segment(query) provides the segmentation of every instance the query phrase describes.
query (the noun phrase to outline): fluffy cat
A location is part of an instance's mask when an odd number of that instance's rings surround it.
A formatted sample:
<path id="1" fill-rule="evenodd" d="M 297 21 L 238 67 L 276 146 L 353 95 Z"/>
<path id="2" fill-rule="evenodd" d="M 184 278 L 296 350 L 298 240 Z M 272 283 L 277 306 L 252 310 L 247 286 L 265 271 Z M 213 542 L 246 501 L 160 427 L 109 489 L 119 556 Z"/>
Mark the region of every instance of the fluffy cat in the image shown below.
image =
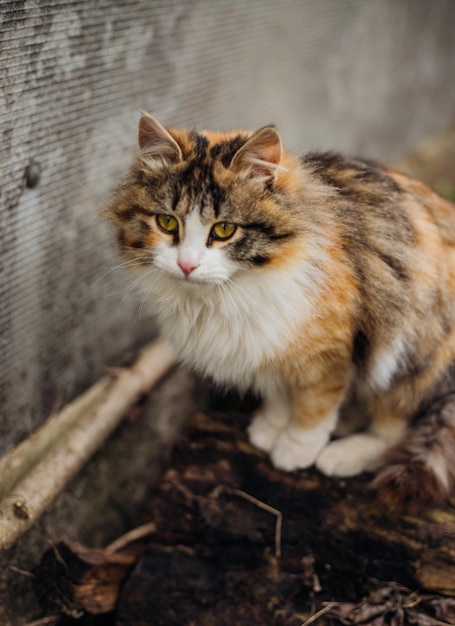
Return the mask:
<path id="1" fill-rule="evenodd" d="M 455 355 L 455 207 L 419 182 L 374 162 L 327 153 L 311 153 L 299 158 L 284 148 L 275 127 L 264 127 L 255 133 L 236 131 L 225 133 L 164 128 L 153 116 L 143 113 L 139 128 L 139 151 L 124 181 L 120 184 L 105 212 L 117 225 L 119 244 L 129 263 L 142 272 L 140 282 L 158 320 L 163 336 L 170 341 L 181 361 L 224 387 L 251 388 L 263 396 L 263 406 L 249 427 L 250 441 L 269 454 L 274 466 L 289 471 L 314 465 L 326 475 L 347 476 L 379 469 L 375 482 L 385 500 L 395 506 L 415 507 L 446 498 L 455 483 L 455 410 L 451 410 L 452 371 Z M 333 439 L 340 416 L 360 412 L 366 418 L 365 430 Z"/>

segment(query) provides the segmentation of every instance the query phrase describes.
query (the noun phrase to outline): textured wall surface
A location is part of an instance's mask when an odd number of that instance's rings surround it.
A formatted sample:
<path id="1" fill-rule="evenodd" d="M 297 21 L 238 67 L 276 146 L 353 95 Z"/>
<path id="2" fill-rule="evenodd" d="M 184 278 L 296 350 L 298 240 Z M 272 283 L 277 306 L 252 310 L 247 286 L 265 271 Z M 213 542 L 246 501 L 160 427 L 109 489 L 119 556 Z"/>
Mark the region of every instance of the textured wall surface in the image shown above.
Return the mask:
<path id="1" fill-rule="evenodd" d="M 227 0 L 222 2 L 173 0 L 109 2 L 51 0 L 22 2 L 0 1 L 0 104 L 2 131 L 0 170 L 1 347 L 0 376 L 3 409 L 0 424 L 0 452 L 42 421 L 53 407 L 67 400 L 98 376 L 103 365 L 153 333 L 152 321 L 139 318 L 139 304 L 121 270 L 109 271 L 119 263 L 106 226 L 97 216 L 107 190 L 124 168 L 135 142 L 138 112 L 142 107 L 154 112 L 163 122 L 202 127 L 258 127 L 271 121 L 277 123 L 286 141 L 296 149 L 333 148 L 394 160 L 428 134 L 446 127 L 455 110 L 455 41 L 453 31 L 455 4 L 450 0 L 381 0 L 373 3 L 360 0 L 282 0 Z M 26 188 L 23 174 L 32 163 L 38 164 L 42 174 L 36 187 Z"/>
<path id="2" fill-rule="evenodd" d="M 218 128 L 257 127 L 274 121 L 288 144 L 299 151 L 322 148 L 343 150 L 386 160 L 397 160 L 428 135 L 446 129 L 455 114 L 455 3 L 451 0 L 280 0 L 130 0 L 126 2 L 77 0 L 0 0 L 0 351 L 0 454 L 42 422 L 53 408 L 66 402 L 101 375 L 102 368 L 155 334 L 153 320 L 140 315 L 141 302 L 132 290 L 130 277 L 121 270 L 109 228 L 98 216 L 108 190 L 124 169 L 134 149 L 139 111 L 146 108 L 168 124 Z M 57 526 L 49 521 L 31 536 L 34 553 L 53 533 L 62 536 L 62 512 L 69 499 L 56 504 Z M 4 578 L 0 586 L 0 623 L 9 625 L 12 612 L 2 614 L 2 599 L 21 593 Z M 27 568 L 27 546 L 20 547 L 20 567 Z M 77 528 L 67 534 L 78 537 Z"/>

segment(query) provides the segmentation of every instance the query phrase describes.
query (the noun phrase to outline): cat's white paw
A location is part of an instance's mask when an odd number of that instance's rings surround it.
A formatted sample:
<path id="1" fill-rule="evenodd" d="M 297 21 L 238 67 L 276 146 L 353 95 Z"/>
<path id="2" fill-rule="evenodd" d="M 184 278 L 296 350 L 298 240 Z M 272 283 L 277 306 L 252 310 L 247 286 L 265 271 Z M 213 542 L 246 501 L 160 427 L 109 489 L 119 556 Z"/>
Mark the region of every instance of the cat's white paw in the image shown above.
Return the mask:
<path id="1" fill-rule="evenodd" d="M 271 459 L 274 466 L 279 469 L 289 471 L 306 468 L 313 465 L 317 456 L 328 440 L 328 434 L 321 430 L 307 431 L 303 431 L 294 427 L 288 427 L 279 436 L 271 452 Z"/>
<path id="2" fill-rule="evenodd" d="M 249 441 L 256 447 L 268 453 L 271 451 L 283 428 L 273 423 L 263 415 L 259 414 L 252 421 L 248 428 Z"/>
<path id="3" fill-rule="evenodd" d="M 320 453 L 316 461 L 316 467 L 324 474 L 328 476 L 348 477 L 357 475 L 365 471 L 375 470 L 380 463 L 381 459 L 389 444 L 384 439 L 368 433 L 359 433 L 329 443 Z"/>
<path id="4" fill-rule="evenodd" d="M 257 414 L 248 428 L 249 439 L 252 444 L 258 448 L 268 453 L 271 451 L 276 441 L 280 434 L 289 422 L 289 403 L 286 397 L 278 393 L 271 393 L 265 400 L 261 411 Z"/>

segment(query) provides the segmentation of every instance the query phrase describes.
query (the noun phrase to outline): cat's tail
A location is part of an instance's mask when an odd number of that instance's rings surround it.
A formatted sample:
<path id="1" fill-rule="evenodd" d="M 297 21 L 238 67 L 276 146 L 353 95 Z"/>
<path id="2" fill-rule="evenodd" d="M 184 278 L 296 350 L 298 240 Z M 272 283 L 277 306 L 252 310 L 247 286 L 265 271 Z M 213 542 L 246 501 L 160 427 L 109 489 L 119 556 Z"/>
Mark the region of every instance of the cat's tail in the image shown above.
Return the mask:
<path id="1" fill-rule="evenodd" d="M 384 465 L 378 472 L 372 484 L 373 488 L 378 491 L 380 499 L 393 510 L 401 512 L 415 512 L 429 505 L 444 503 L 455 490 L 455 392 L 446 395 L 434 402 L 426 413 L 420 417 L 407 431 L 403 440 L 387 452 Z"/>

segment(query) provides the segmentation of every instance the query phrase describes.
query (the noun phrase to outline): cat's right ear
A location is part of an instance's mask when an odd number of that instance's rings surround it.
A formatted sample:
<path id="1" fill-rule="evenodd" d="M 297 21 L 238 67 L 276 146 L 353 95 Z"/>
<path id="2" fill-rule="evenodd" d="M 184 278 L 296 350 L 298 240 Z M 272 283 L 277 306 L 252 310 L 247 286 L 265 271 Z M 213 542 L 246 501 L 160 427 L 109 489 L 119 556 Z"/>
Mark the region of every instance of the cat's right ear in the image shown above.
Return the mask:
<path id="1" fill-rule="evenodd" d="M 158 121 L 155 117 L 146 112 L 142 112 L 139 124 L 138 141 L 140 149 L 145 156 L 154 156 L 174 160 L 183 160 L 182 151 L 178 143 L 171 135 Z"/>

